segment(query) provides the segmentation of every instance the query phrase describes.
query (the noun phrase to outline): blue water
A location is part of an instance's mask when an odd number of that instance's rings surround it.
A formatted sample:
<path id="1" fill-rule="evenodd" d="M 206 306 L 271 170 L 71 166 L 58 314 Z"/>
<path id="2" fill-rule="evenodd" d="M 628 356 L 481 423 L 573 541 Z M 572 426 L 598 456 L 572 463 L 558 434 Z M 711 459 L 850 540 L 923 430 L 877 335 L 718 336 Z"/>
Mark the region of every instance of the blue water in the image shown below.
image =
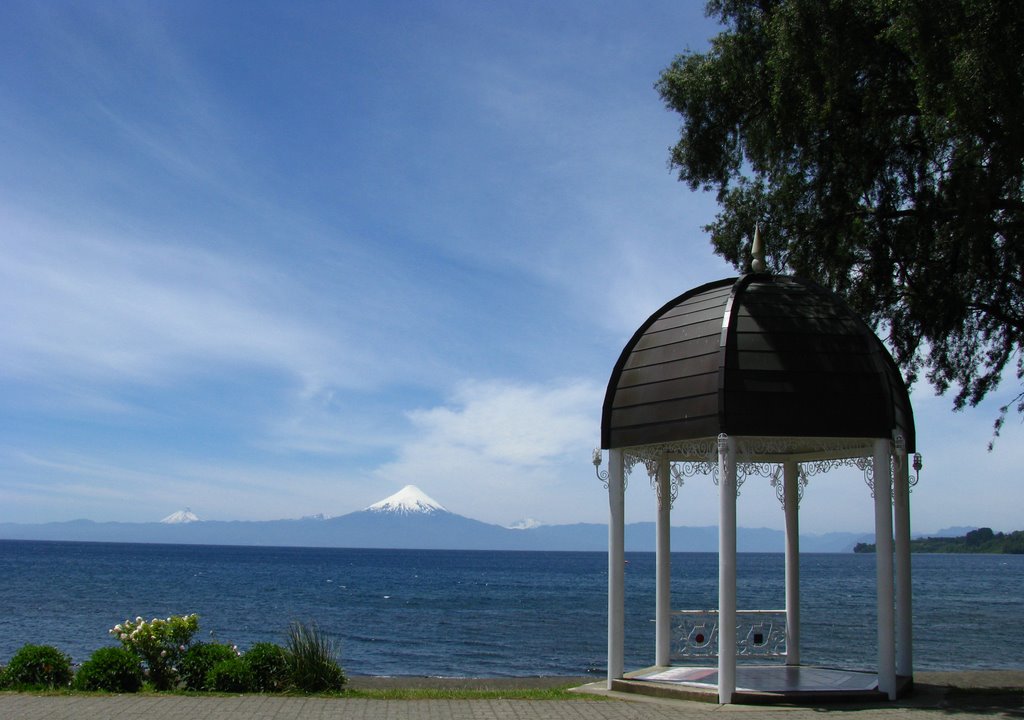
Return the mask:
<path id="1" fill-rule="evenodd" d="M 313 621 L 341 641 L 343 665 L 350 674 L 466 676 L 578 675 L 604 672 L 606 651 L 607 563 L 605 553 L 542 552 L 407 551 L 0 541 L 0 664 L 26 642 L 56 645 L 80 663 L 98 648 L 112 643 L 107 629 L 128 617 L 199 613 L 201 639 L 233 643 L 244 649 L 258 641 L 280 642 L 290 621 Z M 1017 627 L 1024 614 L 1024 556 L 980 555 L 913 555 L 916 670 L 1021 667 Z M 875 664 L 874 555 L 804 555 L 801 560 L 803 662 L 868 669 Z M 653 664 L 654 554 L 627 553 L 627 669 Z M 784 607 L 784 560 L 781 554 L 740 554 L 738 561 L 738 599 L 741 609 Z M 708 608 L 717 606 L 717 555 L 708 553 L 673 554 L 673 608 Z"/>

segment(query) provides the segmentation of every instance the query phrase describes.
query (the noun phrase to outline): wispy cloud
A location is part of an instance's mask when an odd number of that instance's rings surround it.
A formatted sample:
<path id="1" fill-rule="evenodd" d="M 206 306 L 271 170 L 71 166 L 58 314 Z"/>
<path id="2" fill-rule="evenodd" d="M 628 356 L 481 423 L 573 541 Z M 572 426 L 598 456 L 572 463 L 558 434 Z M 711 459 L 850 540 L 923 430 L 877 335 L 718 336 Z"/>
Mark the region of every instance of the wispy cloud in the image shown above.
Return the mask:
<path id="1" fill-rule="evenodd" d="M 529 516 L 549 522 L 578 518 L 581 506 L 603 507 L 600 490 L 583 495 L 579 506 L 565 505 L 565 495 L 590 485 L 586 478 L 593 473 L 587 464 L 590 449 L 594 446 L 603 391 L 586 380 L 539 385 L 493 380 L 464 382 L 443 405 L 409 413 L 414 433 L 398 450 L 396 460 L 379 467 L 375 473 L 383 489 L 400 487 L 408 482 L 423 486 L 454 512 L 502 524 Z"/>
<path id="2" fill-rule="evenodd" d="M 93 238 L 58 228 L 40 228 L 3 214 L 0 218 L 0 249 L 5 261 L 0 266 L 0 308 L 12 321 L 1 340 L 6 373 L 39 378 L 82 377 L 158 384 L 186 374 L 207 372 L 221 364 L 262 366 L 288 373 L 314 384 L 319 377 L 340 383 L 349 373 L 338 365 L 345 359 L 359 367 L 358 353 L 346 351 L 342 332 L 331 338 L 305 319 L 302 290 L 273 269 L 244 263 L 186 245 L 173 246 L 124 238 Z"/>

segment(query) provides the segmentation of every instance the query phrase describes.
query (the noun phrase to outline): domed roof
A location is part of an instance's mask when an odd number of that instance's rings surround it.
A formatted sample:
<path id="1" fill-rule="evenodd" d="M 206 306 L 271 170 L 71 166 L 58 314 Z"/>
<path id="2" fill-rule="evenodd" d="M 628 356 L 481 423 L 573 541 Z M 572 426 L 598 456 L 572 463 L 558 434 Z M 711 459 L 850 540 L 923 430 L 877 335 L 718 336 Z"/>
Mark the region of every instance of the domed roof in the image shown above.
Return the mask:
<path id="1" fill-rule="evenodd" d="M 715 437 L 722 432 L 732 436 L 831 438 L 892 438 L 894 430 L 903 434 L 908 452 L 913 452 L 915 443 L 913 414 L 906 387 L 892 357 L 872 330 L 837 295 L 813 283 L 792 277 L 753 273 L 704 285 L 676 297 L 651 316 L 637 331 L 622 352 L 609 381 L 602 414 L 602 448 L 621 448 Z"/>

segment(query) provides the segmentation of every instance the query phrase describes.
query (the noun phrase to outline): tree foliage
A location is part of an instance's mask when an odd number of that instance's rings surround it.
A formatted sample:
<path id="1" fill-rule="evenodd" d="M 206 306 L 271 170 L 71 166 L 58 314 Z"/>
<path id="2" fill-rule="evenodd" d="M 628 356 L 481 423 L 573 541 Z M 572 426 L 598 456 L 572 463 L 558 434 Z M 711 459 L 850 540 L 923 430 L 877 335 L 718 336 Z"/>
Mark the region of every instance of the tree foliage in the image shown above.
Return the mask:
<path id="1" fill-rule="evenodd" d="M 1024 554 L 1024 531 L 1016 531 L 1009 533 L 996 532 L 986 527 L 970 531 L 962 537 L 915 538 L 910 541 L 911 552 L 928 553 L 985 553 L 1008 554 Z M 858 543 L 853 550 L 858 553 L 869 553 L 877 551 L 875 544 Z"/>
<path id="2" fill-rule="evenodd" d="M 996 387 L 1007 366 L 1016 364 L 1017 379 L 1024 379 L 1020 353 L 1024 322 L 1024 4 L 1016 0 L 711 0 L 706 9 L 725 26 L 706 52 L 681 54 L 663 72 L 656 86 L 667 106 L 682 116 L 682 129 L 669 161 L 690 188 L 716 190 L 721 212 L 708 228 L 715 251 L 740 268 L 756 221 L 762 224 L 770 268 L 811 278 L 836 291 L 887 337 L 895 358 L 911 383 L 923 372 L 939 391 L 955 390 L 954 408 L 975 405 Z M 1024 413 L 1023 392 L 1010 402 Z M 1007 410 L 1004 406 L 996 427 L 997 434 Z"/>

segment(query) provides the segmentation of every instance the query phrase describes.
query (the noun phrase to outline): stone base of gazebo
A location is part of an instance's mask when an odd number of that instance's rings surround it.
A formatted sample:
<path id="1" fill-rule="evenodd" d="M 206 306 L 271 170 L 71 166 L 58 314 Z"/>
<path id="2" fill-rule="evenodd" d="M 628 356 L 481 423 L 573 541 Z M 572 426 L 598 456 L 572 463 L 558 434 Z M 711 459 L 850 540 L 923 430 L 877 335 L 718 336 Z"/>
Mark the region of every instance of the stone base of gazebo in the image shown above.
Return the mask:
<path id="1" fill-rule="evenodd" d="M 878 690 L 877 674 L 873 673 L 809 666 L 741 665 L 736 667 L 736 689 L 732 702 L 743 704 L 787 704 L 863 702 L 887 702 L 887 695 Z M 622 679 L 612 681 L 611 690 L 665 698 L 693 700 L 718 703 L 718 669 L 713 667 L 652 667 L 629 673 Z M 897 696 L 904 696 L 912 687 L 912 679 L 897 677 Z"/>

